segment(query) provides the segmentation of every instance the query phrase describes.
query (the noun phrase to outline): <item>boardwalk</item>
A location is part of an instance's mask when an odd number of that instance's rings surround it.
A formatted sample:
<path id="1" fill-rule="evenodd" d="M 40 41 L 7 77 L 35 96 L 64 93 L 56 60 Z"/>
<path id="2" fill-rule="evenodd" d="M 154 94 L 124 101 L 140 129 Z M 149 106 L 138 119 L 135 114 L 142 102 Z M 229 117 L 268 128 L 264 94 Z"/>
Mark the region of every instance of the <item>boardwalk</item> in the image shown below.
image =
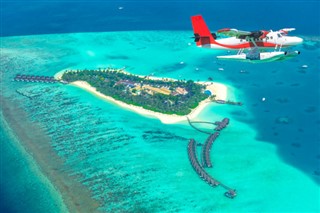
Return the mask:
<path id="1" fill-rule="evenodd" d="M 201 160 L 202 158 L 202 165 L 203 167 L 207 167 L 211 168 L 212 166 L 212 164 L 210 158 L 210 151 L 213 143 L 219 135 L 219 132 L 215 132 L 215 133 L 210 135 L 203 146 L 202 151 Z"/>
<path id="2" fill-rule="evenodd" d="M 187 118 L 187 119 L 189 123 L 189 125 L 198 131 L 203 133 L 211 135 L 211 133 L 200 129 L 195 126 L 192 124 L 193 122 L 192 123 L 188 117 Z M 199 123 L 208 123 L 206 122 L 196 122 Z"/>
<path id="3" fill-rule="evenodd" d="M 218 121 L 214 123 L 218 126 L 214 129 L 217 131 L 220 131 L 226 127 L 229 123 L 229 118 L 225 118 L 220 122 Z"/>
<path id="4" fill-rule="evenodd" d="M 209 175 L 204 169 L 206 167 L 212 167 L 212 165 L 210 157 L 210 151 L 213 143 L 217 138 L 220 134 L 219 130 L 220 131 L 226 127 L 229 123 L 229 119 L 225 118 L 221 121 L 213 122 L 215 123 L 209 122 L 203 122 L 201 121 L 191 122 L 189 118 L 187 117 L 190 126 L 198 131 L 202 133 L 209 134 L 209 136 L 202 147 L 201 158 L 201 160 L 202 164 L 200 164 L 196 155 L 196 142 L 194 139 L 190 139 L 187 150 L 188 150 L 188 157 L 191 164 L 193 168 L 200 177 L 210 185 L 214 187 L 218 186 L 219 185 L 225 189 L 228 190 L 223 194 L 227 197 L 233 199 L 237 194 L 235 190 L 218 181 Z M 213 133 L 202 130 L 194 126 L 193 123 L 201 123 L 217 125 L 217 127 L 213 130 L 217 131 Z"/>
<path id="5" fill-rule="evenodd" d="M 56 83 L 57 81 L 54 77 L 48 76 L 42 76 L 26 75 L 22 75 L 18 74 L 18 76 L 17 74 L 13 80 L 15 81 L 26 82 L 34 82 L 51 83 Z"/>
<path id="6" fill-rule="evenodd" d="M 191 164 L 194 169 L 200 177 L 210 185 L 214 187 L 220 184 L 218 181 L 213 178 L 201 167 L 199 162 L 196 156 L 195 149 L 196 151 L 196 143 L 194 139 L 190 139 L 188 146 L 188 156 Z"/>
<path id="7" fill-rule="evenodd" d="M 215 126 L 214 130 L 219 131 L 221 131 L 223 129 L 229 124 L 230 120 L 229 118 L 225 118 L 221 121 L 212 122 L 200 121 L 192 121 L 187 117 L 188 122 L 191 127 L 200 132 L 211 135 L 213 133 L 211 133 L 207 131 L 202 130 L 198 128 L 194 125 L 192 124 L 197 123 L 209 124 L 216 125 L 216 128 Z"/>
<path id="8" fill-rule="evenodd" d="M 213 101 L 219 104 L 224 104 L 235 105 L 242 106 L 243 105 L 242 102 L 229 101 L 221 100 L 215 100 Z"/>

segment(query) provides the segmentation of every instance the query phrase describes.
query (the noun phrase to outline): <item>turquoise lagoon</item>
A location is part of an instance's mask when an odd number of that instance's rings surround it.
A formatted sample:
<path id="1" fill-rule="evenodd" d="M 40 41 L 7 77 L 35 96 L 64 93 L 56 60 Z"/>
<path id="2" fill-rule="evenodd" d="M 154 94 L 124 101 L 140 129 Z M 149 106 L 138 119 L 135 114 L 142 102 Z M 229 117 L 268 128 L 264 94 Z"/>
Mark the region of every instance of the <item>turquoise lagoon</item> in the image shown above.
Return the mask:
<path id="1" fill-rule="evenodd" d="M 318 84 L 311 85 L 319 76 L 319 38 L 306 38 L 308 46 L 299 46 L 303 54 L 289 61 L 267 64 L 253 64 L 216 61 L 215 56 L 224 52 L 196 48 L 191 39 L 189 31 L 142 31 L 130 32 L 88 33 L 11 37 L 1 38 L 1 94 L 3 101 L 14 105 L 27 114 L 27 120 L 22 122 L 36 123 L 49 139 L 37 143 L 46 143 L 63 163 L 61 167 L 56 168 L 61 175 L 72 179 L 76 184 L 65 183 L 63 178 L 55 191 L 51 184 L 39 184 L 35 191 L 28 196 L 35 197 L 50 191 L 52 196 L 44 197 L 45 202 L 59 202 L 60 193 L 68 207 L 68 195 L 73 193 L 81 198 L 76 189 L 77 183 L 90 192 L 90 196 L 100 204 L 97 210 L 108 212 L 286 212 L 319 212 L 319 152 L 307 148 L 319 143 L 319 136 L 316 130 L 319 126 Z M 190 137 L 202 143 L 207 136 L 193 130 L 186 122 L 165 125 L 155 118 L 143 116 L 98 98 L 79 88 L 69 85 L 11 82 L 15 74 L 52 75 L 64 69 L 92 69 L 105 67 L 124 68 L 130 73 L 199 81 L 204 81 L 211 77 L 216 81 L 228 85 L 229 99 L 245 103 L 242 107 L 211 104 L 199 115 L 198 120 L 214 121 L 227 117 L 231 119 L 230 125 L 222 131 L 220 136 L 214 144 L 211 154 L 214 167 L 206 171 L 223 183 L 237 190 L 238 196 L 232 200 L 223 196 L 225 190 L 221 187 L 212 188 L 199 178 L 189 163 L 186 148 Z M 52 212 L 65 211 L 61 203 L 46 206 Z M 22 173 L 37 176 L 40 183 L 43 177 L 31 169 Z M 46 168 L 46 162 L 41 162 L 41 170 L 50 175 L 50 168 Z M 9 146 L 14 143 L 12 138 L 3 141 L 2 146 Z M 16 90 L 29 94 L 32 99 L 19 95 Z M 69 194 L 64 194 L 64 184 L 69 186 Z M 17 154 L 22 147 L 24 138 L 19 138 L 21 147 L 16 149 Z M 296 102 L 298 96 L 305 98 L 304 103 Z M 303 122 L 310 122 L 310 128 L 299 125 Z M 201 129 L 212 129 L 212 126 L 201 125 Z M 11 121 L 7 116 L 8 125 L 4 128 L 9 128 Z M 307 69 L 300 68 L 305 64 L 309 65 Z M 20 179 L 15 184 L 25 184 Z M 24 131 L 28 131 L 29 126 L 24 126 Z M 24 197 L 19 197 L 20 201 L 25 202 Z M 48 174 L 48 180 L 55 179 Z M 42 144 L 34 144 L 35 149 Z M 266 98 L 265 102 L 260 101 L 262 97 Z M 19 113 L 15 117 L 19 120 Z"/>

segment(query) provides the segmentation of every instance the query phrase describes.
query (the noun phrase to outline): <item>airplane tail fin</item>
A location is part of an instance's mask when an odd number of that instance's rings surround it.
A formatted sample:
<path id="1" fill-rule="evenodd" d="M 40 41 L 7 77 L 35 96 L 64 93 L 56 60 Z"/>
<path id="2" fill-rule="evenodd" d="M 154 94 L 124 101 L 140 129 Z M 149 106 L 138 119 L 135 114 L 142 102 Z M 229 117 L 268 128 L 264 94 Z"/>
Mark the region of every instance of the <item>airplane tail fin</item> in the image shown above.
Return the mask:
<path id="1" fill-rule="evenodd" d="M 198 47 L 199 46 L 216 43 L 215 42 L 215 38 L 216 38 L 215 34 L 211 34 L 209 29 L 206 24 L 202 16 L 201 15 L 191 16 L 192 27 L 193 27 L 195 41 Z"/>

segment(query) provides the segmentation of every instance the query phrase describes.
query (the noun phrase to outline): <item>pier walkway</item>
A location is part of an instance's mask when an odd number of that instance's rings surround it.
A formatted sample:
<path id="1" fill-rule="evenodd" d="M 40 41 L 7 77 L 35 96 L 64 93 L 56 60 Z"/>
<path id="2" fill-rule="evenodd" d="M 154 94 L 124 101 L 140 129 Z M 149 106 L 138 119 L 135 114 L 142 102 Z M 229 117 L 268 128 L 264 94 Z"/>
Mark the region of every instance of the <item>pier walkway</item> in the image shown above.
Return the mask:
<path id="1" fill-rule="evenodd" d="M 217 131 L 220 131 L 226 127 L 229 123 L 229 118 L 225 118 L 220 122 L 218 121 L 214 123 L 218 126 L 214 129 Z"/>
<path id="2" fill-rule="evenodd" d="M 211 135 L 211 133 L 200 129 L 195 126 L 192 124 L 193 122 L 192 123 L 188 117 L 187 118 L 187 119 L 189 123 L 189 125 L 198 131 L 203 133 Z M 207 123 L 205 122 L 195 122 L 198 123 Z"/>
<path id="3" fill-rule="evenodd" d="M 187 147 L 188 155 L 189 160 L 193 168 L 199 176 L 211 186 L 215 187 L 219 185 L 225 189 L 228 190 L 223 194 L 227 197 L 232 199 L 237 195 L 236 190 L 235 190 L 220 182 L 212 177 L 206 172 L 204 168 L 207 167 L 212 167 L 212 164 L 210 158 L 210 151 L 213 143 L 217 138 L 220 134 L 220 130 L 224 129 L 229 123 L 229 119 L 225 117 L 222 121 L 212 122 L 205 122 L 199 121 L 193 122 L 187 117 L 190 126 L 200 132 L 207 134 L 209 134 L 209 136 L 202 147 L 201 156 L 201 160 L 202 164 L 200 164 L 198 159 L 196 155 L 196 147 L 197 143 L 194 139 L 190 139 Z M 217 125 L 217 126 L 214 130 L 217 132 L 212 133 L 202 130 L 194 126 L 193 123 L 201 123 Z"/>
<path id="4" fill-rule="evenodd" d="M 188 122 L 190 126 L 200 132 L 211 135 L 212 133 L 202 130 L 198 128 L 194 125 L 192 124 L 197 123 L 209 124 L 216 125 L 216 128 L 215 126 L 214 130 L 219 131 L 221 131 L 223 129 L 229 124 L 230 120 L 229 118 L 225 118 L 221 121 L 212 122 L 202 121 L 192 121 L 187 117 Z"/>
<path id="5" fill-rule="evenodd" d="M 18 76 L 17 74 L 13 80 L 15 81 L 22 82 L 33 82 L 50 83 L 54 83 L 58 82 L 54 77 L 50 76 L 43 76 L 27 75 L 22 75 L 18 74 Z"/>
<path id="6" fill-rule="evenodd" d="M 215 132 L 215 133 L 210 135 L 206 141 L 202 148 L 202 153 L 201 158 L 202 162 L 202 166 L 205 167 L 211 168 L 212 166 L 212 164 L 210 158 L 210 151 L 213 143 L 219 135 L 219 132 Z"/>
<path id="7" fill-rule="evenodd" d="M 215 102 L 219 104 L 224 104 L 235 105 L 242 106 L 243 105 L 242 102 L 229 101 L 221 100 L 216 100 L 212 101 Z"/>
<path id="8" fill-rule="evenodd" d="M 200 177 L 210 185 L 214 187 L 220 184 L 217 180 L 213 179 L 200 165 L 200 164 L 196 156 L 196 143 L 194 139 L 190 139 L 188 146 L 188 156 L 191 164 L 194 169 Z"/>

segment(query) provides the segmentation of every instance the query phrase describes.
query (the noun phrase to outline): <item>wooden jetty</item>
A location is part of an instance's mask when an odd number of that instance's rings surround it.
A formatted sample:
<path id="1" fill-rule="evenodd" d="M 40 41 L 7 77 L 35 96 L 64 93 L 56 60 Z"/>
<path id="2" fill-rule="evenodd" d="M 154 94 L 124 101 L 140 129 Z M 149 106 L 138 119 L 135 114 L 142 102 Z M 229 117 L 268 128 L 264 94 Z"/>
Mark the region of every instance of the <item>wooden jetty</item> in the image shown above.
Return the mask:
<path id="1" fill-rule="evenodd" d="M 205 167 L 211 168 L 212 166 L 211 160 L 210 157 L 210 151 L 213 143 L 219 135 L 219 132 L 215 132 L 215 133 L 210 135 L 206 141 L 202 148 L 202 153 L 201 158 L 202 162 L 202 166 Z"/>
<path id="2" fill-rule="evenodd" d="M 191 122 L 189 118 L 187 116 L 187 118 L 189 125 L 198 131 L 203 133 L 211 135 L 211 133 L 200 129 L 193 125 L 192 123 L 211 123 L 209 122 Z M 213 122 L 212 124 L 214 124 Z"/>
<path id="3" fill-rule="evenodd" d="M 196 142 L 194 139 L 190 139 L 187 150 L 188 152 L 188 156 L 191 164 L 193 168 L 202 179 L 207 182 L 210 186 L 215 187 L 219 185 L 223 187 L 223 188 L 227 190 L 228 191 L 224 193 L 225 196 L 232 199 L 237 195 L 235 190 L 223 184 L 212 177 L 203 169 L 199 163 L 199 162 L 196 156 Z"/>
<path id="4" fill-rule="evenodd" d="M 210 185 L 214 187 L 220 184 L 220 183 L 210 176 L 201 166 L 196 156 L 196 143 L 194 139 L 190 139 L 188 146 L 188 154 L 190 162 L 192 166 L 199 176 Z"/>
<path id="5" fill-rule="evenodd" d="M 206 131 L 202 130 L 198 128 L 194 125 L 192 124 L 197 123 L 209 124 L 216 125 L 215 129 L 213 130 L 220 131 L 223 129 L 229 124 L 230 120 L 229 118 L 225 118 L 221 121 L 212 122 L 200 121 L 192 121 L 187 117 L 188 122 L 190 126 L 200 132 L 211 135 L 213 133 Z"/>
<path id="6" fill-rule="evenodd" d="M 218 126 L 214 129 L 217 131 L 220 131 L 226 127 L 229 123 L 229 118 L 224 118 L 221 122 L 219 121 L 215 122 L 215 126 L 216 125 Z"/>
<path id="7" fill-rule="evenodd" d="M 195 140 L 194 139 L 190 139 L 187 147 L 188 155 L 189 160 L 193 168 L 199 176 L 211 186 L 215 187 L 219 185 L 225 189 L 228 190 L 223 194 L 227 197 L 232 199 L 237 195 L 236 190 L 233 189 L 223 184 L 212 177 L 203 169 L 206 167 L 212 167 L 212 164 L 210 158 L 210 151 L 213 143 L 217 138 L 220 134 L 220 132 L 216 132 L 212 133 L 199 129 L 192 124 L 195 123 L 203 123 L 217 125 L 216 129 L 214 130 L 219 131 L 226 127 L 229 123 L 229 119 L 225 117 L 222 121 L 214 122 L 203 122 L 201 121 L 191 122 L 189 118 L 187 117 L 190 126 L 197 130 L 198 131 L 206 134 L 210 134 L 206 141 L 202 147 L 201 157 L 202 165 L 199 162 L 196 155 L 196 148 L 197 144 Z"/>
<path id="8" fill-rule="evenodd" d="M 242 102 L 228 101 L 230 100 L 224 101 L 226 100 L 215 100 L 213 101 L 219 104 L 224 104 L 235 105 L 242 106 L 243 105 Z"/>
<path id="9" fill-rule="evenodd" d="M 33 82 L 50 83 L 54 83 L 59 82 L 52 76 L 44 76 L 28 75 L 23 75 L 17 74 L 14 78 L 13 80 L 15 81 L 22 82 Z"/>

